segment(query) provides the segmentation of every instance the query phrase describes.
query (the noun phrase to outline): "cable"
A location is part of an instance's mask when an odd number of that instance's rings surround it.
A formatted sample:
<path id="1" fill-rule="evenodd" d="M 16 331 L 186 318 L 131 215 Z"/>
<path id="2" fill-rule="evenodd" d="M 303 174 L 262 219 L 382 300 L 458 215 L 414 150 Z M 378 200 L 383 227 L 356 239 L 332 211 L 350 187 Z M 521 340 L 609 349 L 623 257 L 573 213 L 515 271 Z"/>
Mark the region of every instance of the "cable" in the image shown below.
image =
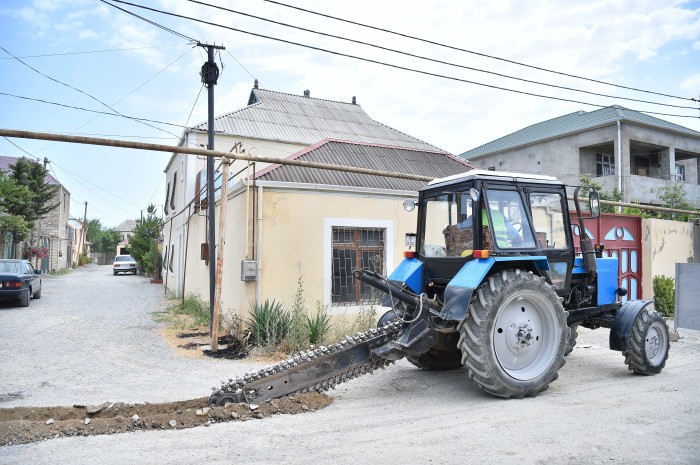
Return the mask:
<path id="1" fill-rule="evenodd" d="M 298 30 L 362 45 L 427 61 L 468 70 L 533 84 L 565 90 L 603 97 L 669 107 L 676 108 L 697 110 L 696 107 L 676 105 L 656 102 L 626 97 L 620 97 L 564 86 L 527 79 L 459 64 L 415 54 L 370 43 L 359 40 L 336 35 L 322 32 L 277 21 L 246 13 L 196 0 L 188 0 L 190 2 L 244 16 Z"/>
<path id="2" fill-rule="evenodd" d="M 3 51 L 12 57 L 25 66 L 29 68 L 35 72 L 57 83 L 76 91 L 96 101 L 107 108 L 111 110 L 117 114 L 121 115 L 121 113 L 99 99 L 88 93 L 71 85 L 67 84 L 44 73 L 29 65 L 15 56 L 4 48 L 5 47 L 0 46 Z M 165 130 L 152 125 L 142 121 L 139 121 L 140 123 L 150 127 L 167 133 L 177 137 L 177 135 L 171 133 Z"/>
<path id="3" fill-rule="evenodd" d="M 199 42 L 199 41 L 190 37 L 154 22 L 136 14 L 108 2 L 104 0 L 99 0 L 103 3 L 144 21 L 161 29 L 165 31 L 195 43 Z"/>
<path id="4" fill-rule="evenodd" d="M 138 118 L 126 115 L 116 113 L 112 113 L 96 110 L 92 110 L 81 107 L 73 106 L 50 101 L 23 96 L 2 92 L 0 92 L 0 95 L 3 95 L 16 98 L 44 103 L 88 112 L 126 118 L 136 121 L 144 121 L 178 127 L 186 129 L 184 126 L 176 124 L 143 118 Z"/>
<path id="5" fill-rule="evenodd" d="M 115 204 L 110 201 L 97 193 L 81 182 L 75 177 L 71 173 L 57 165 L 56 166 L 66 173 L 70 177 L 74 179 L 77 183 L 81 185 L 90 192 L 94 195 L 106 202 L 112 206 L 130 215 L 131 213 Z M 112 195 L 117 195 L 109 193 Z M 139 208 L 141 207 L 136 207 Z"/>
<path id="6" fill-rule="evenodd" d="M 573 103 L 600 108 L 606 108 L 607 106 L 577 100 L 551 96 L 529 92 L 497 86 L 440 74 L 397 65 L 334 51 L 274 37 L 239 29 L 203 20 L 140 5 L 135 4 L 121 0 L 113 0 L 118 2 L 160 13 L 181 18 L 246 34 L 306 48 L 338 56 L 341 56 L 393 68 L 420 74 L 471 84 L 514 93 L 553 100 Z M 685 118 L 700 118 L 697 116 L 683 115 L 635 110 L 642 113 Z"/>
<path id="7" fill-rule="evenodd" d="M 619 88 L 677 99 L 697 102 L 698 100 L 693 98 L 683 97 L 631 87 L 576 75 L 566 73 L 524 63 L 462 48 L 402 33 L 349 20 L 287 4 L 274 0 L 263 0 L 263 1 L 285 7 L 294 9 L 315 15 L 367 28 L 434 45 L 483 57 L 505 62 L 542 71 L 564 76 Z"/>
<path id="8" fill-rule="evenodd" d="M 185 45 L 189 45 L 189 43 L 184 44 L 160 45 L 153 46 L 137 47 L 115 49 L 110 49 L 90 51 L 74 52 L 70 52 L 51 54 L 29 55 L 24 55 L 16 58 L 41 58 L 61 56 L 88 54 L 103 53 L 124 51 L 139 50 L 157 48 L 176 47 Z M 0 57 L 0 60 L 10 60 L 15 58 L 7 57 Z"/>
<path id="9" fill-rule="evenodd" d="M 241 67 L 242 68 L 251 76 L 251 78 L 255 79 L 255 78 L 241 62 L 232 55 L 228 49 L 226 49 L 226 51 Z"/>
<path id="10" fill-rule="evenodd" d="M 28 152 L 20 147 L 7 137 L 3 136 L 3 138 L 18 149 L 20 150 L 31 157 L 37 159 L 35 160 L 40 161 L 40 158 L 33 155 Z"/>
<path id="11" fill-rule="evenodd" d="M 94 186 L 109 194 L 134 206 L 140 209 L 140 206 L 118 195 L 111 192 L 92 182 L 76 174 L 61 166 L 54 162 L 55 161 L 50 160 L 50 163 L 55 165 L 63 171 L 73 175 Z"/>

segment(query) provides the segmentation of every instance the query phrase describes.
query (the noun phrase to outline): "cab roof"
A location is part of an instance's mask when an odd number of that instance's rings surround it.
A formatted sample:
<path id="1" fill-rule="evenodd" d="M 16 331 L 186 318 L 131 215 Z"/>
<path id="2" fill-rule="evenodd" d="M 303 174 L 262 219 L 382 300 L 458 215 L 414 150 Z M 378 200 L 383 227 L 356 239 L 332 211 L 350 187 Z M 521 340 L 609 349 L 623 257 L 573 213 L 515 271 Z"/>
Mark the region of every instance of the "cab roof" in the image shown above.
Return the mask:
<path id="1" fill-rule="evenodd" d="M 432 187 L 441 184 L 453 184 L 458 182 L 476 179 L 489 180 L 498 180 L 512 182 L 527 182 L 532 181 L 560 185 L 564 184 L 555 177 L 544 175 L 539 175 L 527 173 L 520 173 L 474 169 L 469 171 L 446 177 L 433 179 L 426 185 Z"/>

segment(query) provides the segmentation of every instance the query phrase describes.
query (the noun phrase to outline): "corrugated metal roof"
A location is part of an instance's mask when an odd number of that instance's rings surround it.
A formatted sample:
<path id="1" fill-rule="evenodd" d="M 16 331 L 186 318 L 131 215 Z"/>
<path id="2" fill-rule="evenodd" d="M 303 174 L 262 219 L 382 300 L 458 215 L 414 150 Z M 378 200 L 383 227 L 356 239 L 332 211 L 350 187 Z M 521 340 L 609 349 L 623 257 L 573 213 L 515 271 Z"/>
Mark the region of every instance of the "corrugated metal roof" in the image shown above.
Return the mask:
<path id="1" fill-rule="evenodd" d="M 135 228 L 136 224 L 136 221 L 131 219 L 126 219 L 128 220 L 125 220 L 116 227 L 115 230 L 119 232 L 133 232 Z"/>
<path id="2" fill-rule="evenodd" d="M 354 143 L 345 141 L 325 140 L 318 144 L 301 151 L 289 158 L 347 166 L 435 177 L 444 177 L 467 171 L 474 165 L 443 152 L 412 150 L 407 148 L 368 144 Z M 384 177 L 287 165 L 273 165 L 263 172 L 257 179 L 269 181 L 317 184 L 397 190 L 417 191 L 426 184 L 420 181 Z"/>
<path id="3" fill-rule="evenodd" d="M 10 165 L 15 165 L 19 158 L 17 157 L 4 156 L 0 155 L 0 170 L 8 176 L 12 171 Z M 56 185 L 61 185 L 50 173 L 46 173 L 44 180 L 47 184 Z M 34 161 L 35 160 L 27 159 L 30 161 Z M 25 156 L 20 158 L 26 158 Z"/>
<path id="4" fill-rule="evenodd" d="M 659 128 L 695 137 L 700 137 L 700 132 L 630 109 L 616 105 L 589 112 L 580 111 L 535 124 L 465 152 L 459 156 L 469 159 L 537 142 L 578 132 L 603 125 L 615 123 L 618 119 L 623 122 L 631 122 Z"/>
<path id="5" fill-rule="evenodd" d="M 215 131 L 237 136 L 310 145 L 324 139 L 334 139 L 411 148 L 447 153 L 442 149 L 378 122 L 369 117 L 360 105 L 349 103 L 313 98 L 254 88 L 251 94 L 248 106 L 215 119 Z M 207 122 L 191 127 L 192 130 L 207 131 Z"/>

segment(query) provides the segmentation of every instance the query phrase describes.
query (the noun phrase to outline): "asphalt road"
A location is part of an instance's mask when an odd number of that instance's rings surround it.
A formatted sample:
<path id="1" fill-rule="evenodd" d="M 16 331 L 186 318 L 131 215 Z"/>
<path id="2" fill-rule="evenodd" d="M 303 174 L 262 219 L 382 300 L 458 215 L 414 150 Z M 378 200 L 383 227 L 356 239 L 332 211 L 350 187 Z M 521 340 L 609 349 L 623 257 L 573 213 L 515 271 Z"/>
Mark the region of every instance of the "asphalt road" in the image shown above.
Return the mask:
<path id="1" fill-rule="evenodd" d="M 0 464 L 53 463 L 88 464 L 154 463 L 165 464 L 296 463 L 363 464 L 468 464 L 475 463 L 592 464 L 700 463 L 700 332 L 681 329 L 681 340 L 673 343 L 666 369 L 654 378 L 634 375 L 626 369 L 621 354 L 607 349 L 608 330 L 580 330 L 577 346 L 549 390 L 532 399 L 502 400 L 482 394 L 462 370 L 440 373 L 424 372 L 403 361 L 388 369 L 341 385 L 330 394 L 334 404 L 317 412 L 219 424 L 186 430 L 144 431 L 114 435 L 61 438 L 38 443 L 0 448 Z M 112 276 L 110 267 L 90 266 L 60 277 L 46 277 L 43 298 L 22 309 L 0 304 L 0 407 L 88 404 L 107 401 L 160 402 L 202 397 L 220 380 L 260 367 L 252 362 L 180 357 L 160 336 L 151 314 L 167 304 L 162 288 L 139 276 Z"/>

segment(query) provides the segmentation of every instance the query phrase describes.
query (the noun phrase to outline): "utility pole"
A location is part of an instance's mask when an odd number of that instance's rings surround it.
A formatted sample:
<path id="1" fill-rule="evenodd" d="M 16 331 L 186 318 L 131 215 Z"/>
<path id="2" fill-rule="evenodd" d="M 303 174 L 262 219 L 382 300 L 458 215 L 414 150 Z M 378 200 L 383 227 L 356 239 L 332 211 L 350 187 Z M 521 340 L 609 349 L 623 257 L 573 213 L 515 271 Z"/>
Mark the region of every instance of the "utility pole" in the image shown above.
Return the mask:
<path id="1" fill-rule="evenodd" d="M 214 228 L 215 222 L 214 165 L 214 157 L 207 157 L 207 200 L 208 222 L 209 227 L 208 234 L 208 240 L 209 292 L 210 328 L 210 334 L 214 335 L 213 330 L 216 272 L 216 256 L 215 243 L 216 237 Z M 219 70 L 214 59 L 214 50 L 223 50 L 224 46 L 218 46 L 200 43 L 196 44 L 207 49 L 208 59 L 201 68 L 201 80 L 208 90 L 208 150 L 214 150 L 214 87 L 217 83 L 219 75 Z M 229 180 L 222 180 L 223 184 Z"/>

